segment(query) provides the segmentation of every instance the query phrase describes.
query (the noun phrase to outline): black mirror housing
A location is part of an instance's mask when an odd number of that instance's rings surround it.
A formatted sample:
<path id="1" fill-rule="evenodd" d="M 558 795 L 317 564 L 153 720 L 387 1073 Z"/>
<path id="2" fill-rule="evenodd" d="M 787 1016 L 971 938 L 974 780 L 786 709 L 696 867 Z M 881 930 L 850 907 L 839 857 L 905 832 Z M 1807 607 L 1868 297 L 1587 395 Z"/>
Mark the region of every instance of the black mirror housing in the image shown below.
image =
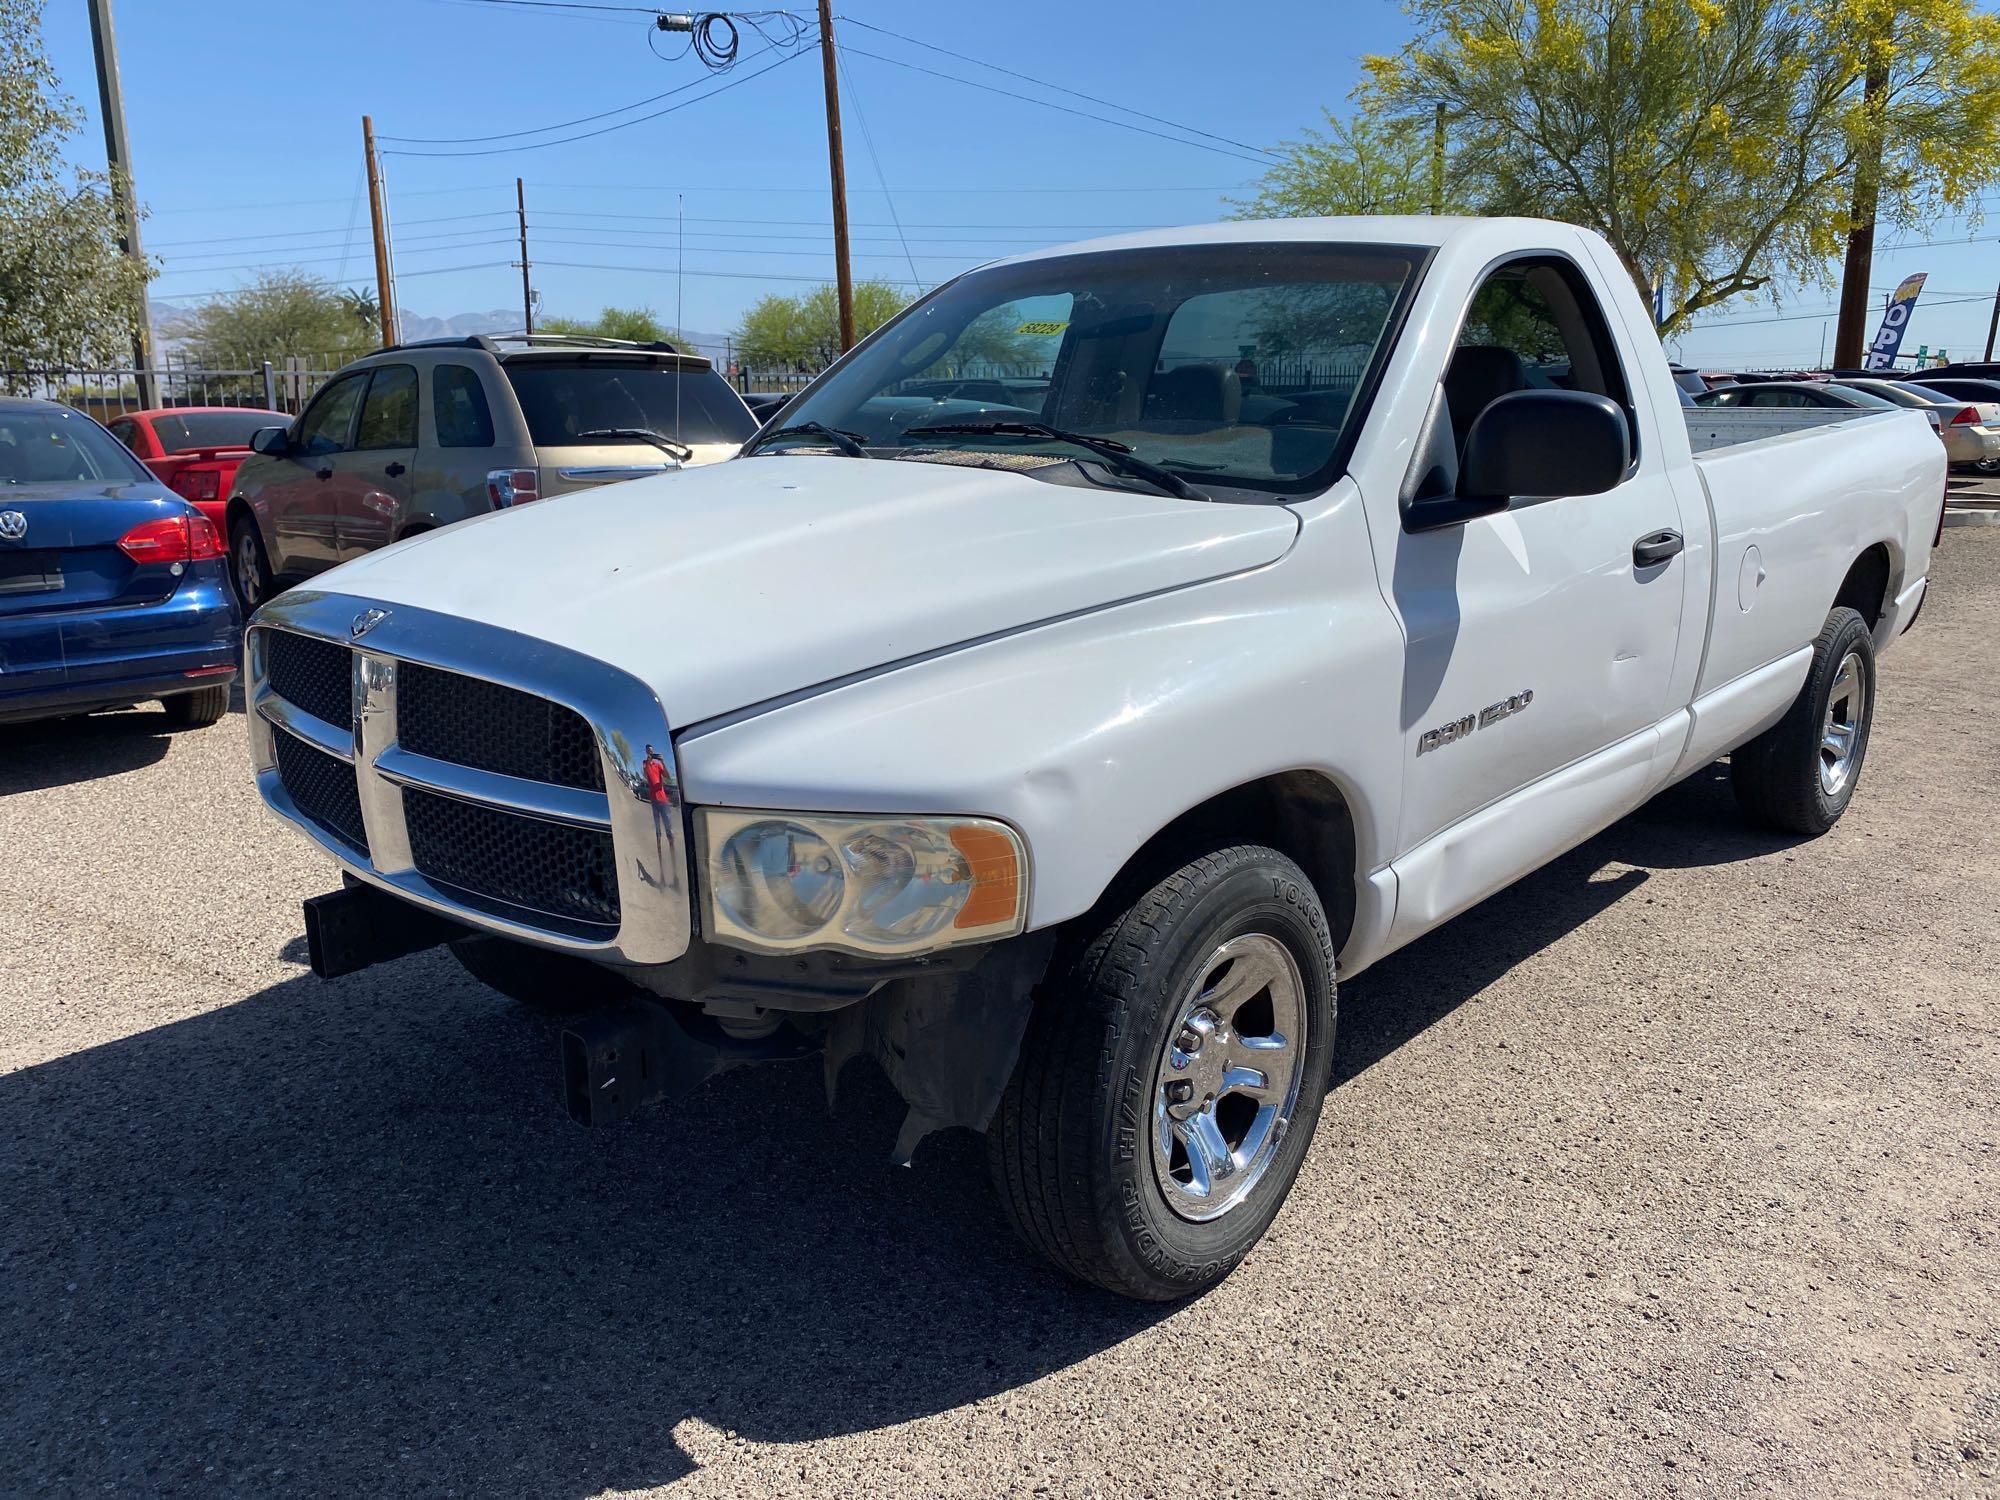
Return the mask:
<path id="1" fill-rule="evenodd" d="M 249 446 L 256 453 L 269 456 L 284 456 L 289 450 L 289 429 L 282 426 L 273 426 L 259 429 L 252 434 Z"/>
<path id="2" fill-rule="evenodd" d="M 1466 499 L 1510 501 L 1522 497 L 1542 498 L 1605 493 L 1623 481 L 1631 465 L 1631 437 L 1625 413 L 1606 396 L 1585 392 L 1537 389 L 1509 393 L 1491 401 L 1471 424 L 1457 488 Z"/>

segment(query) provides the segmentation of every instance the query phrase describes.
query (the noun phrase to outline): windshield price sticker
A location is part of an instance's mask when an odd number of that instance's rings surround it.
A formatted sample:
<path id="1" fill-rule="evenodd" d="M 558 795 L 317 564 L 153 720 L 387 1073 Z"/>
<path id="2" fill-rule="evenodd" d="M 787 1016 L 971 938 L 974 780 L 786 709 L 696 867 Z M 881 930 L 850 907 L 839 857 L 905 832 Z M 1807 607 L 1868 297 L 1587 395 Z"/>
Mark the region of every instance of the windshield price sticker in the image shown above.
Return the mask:
<path id="1" fill-rule="evenodd" d="M 1019 325 L 1015 331 L 1016 335 L 1035 336 L 1056 336 L 1062 334 L 1068 326 L 1068 321 L 1028 321 Z"/>

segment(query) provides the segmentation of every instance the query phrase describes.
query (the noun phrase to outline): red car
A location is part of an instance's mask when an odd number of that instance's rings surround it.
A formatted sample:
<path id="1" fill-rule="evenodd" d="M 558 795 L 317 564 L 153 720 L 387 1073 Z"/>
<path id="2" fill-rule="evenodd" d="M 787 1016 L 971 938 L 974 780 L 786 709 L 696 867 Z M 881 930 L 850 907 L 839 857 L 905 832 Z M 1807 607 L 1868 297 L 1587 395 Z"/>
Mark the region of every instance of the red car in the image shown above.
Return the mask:
<path id="1" fill-rule="evenodd" d="M 249 438 L 261 428 L 289 425 L 293 418 L 282 412 L 236 407 L 179 407 L 122 414 L 108 423 L 108 429 L 172 490 L 193 504 L 214 524 L 219 535 L 227 536 L 225 506 L 231 481 L 239 465 L 249 454 Z"/>

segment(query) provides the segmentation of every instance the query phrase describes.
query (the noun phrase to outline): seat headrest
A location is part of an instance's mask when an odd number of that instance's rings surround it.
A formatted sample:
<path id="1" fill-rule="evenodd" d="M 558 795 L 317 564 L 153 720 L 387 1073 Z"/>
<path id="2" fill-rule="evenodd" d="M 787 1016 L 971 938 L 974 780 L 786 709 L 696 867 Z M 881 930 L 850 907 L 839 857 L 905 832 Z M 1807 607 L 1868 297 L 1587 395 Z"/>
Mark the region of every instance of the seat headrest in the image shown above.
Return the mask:
<path id="1" fill-rule="evenodd" d="M 1220 364 L 1189 364 L 1154 375 L 1147 393 L 1145 415 L 1152 419 L 1234 422 L 1241 412 L 1242 392 L 1240 376 Z"/>
<path id="2" fill-rule="evenodd" d="M 1453 426 L 1462 444 L 1472 422 L 1487 405 L 1497 398 L 1529 387 L 1526 369 L 1520 357 L 1511 350 L 1498 346 L 1466 345 L 1456 349 L 1445 376 L 1444 386 Z"/>

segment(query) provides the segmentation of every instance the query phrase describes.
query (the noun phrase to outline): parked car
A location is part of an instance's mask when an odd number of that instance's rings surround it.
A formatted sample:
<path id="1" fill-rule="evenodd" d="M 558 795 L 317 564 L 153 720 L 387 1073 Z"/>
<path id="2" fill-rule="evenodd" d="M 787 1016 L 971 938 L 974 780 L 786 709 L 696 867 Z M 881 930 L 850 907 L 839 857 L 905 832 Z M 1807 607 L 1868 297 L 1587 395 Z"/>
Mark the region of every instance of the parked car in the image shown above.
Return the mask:
<path id="1" fill-rule="evenodd" d="M 393 347 L 357 360 L 329 381 L 295 422 L 258 432 L 229 492 L 226 515 L 233 583 L 247 611 L 271 596 L 279 579 L 304 578 L 388 544 L 475 515 L 587 488 L 730 458 L 758 424 L 709 360 L 658 345 L 569 337 L 474 337 L 423 341 Z"/>
<path id="2" fill-rule="evenodd" d="M 1743 384 L 1704 391 L 1693 396 L 1694 404 L 1701 407 L 1785 408 L 1792 409 L 1821 408 L 1864 408 L 1891 409 L 1897 404 L 1866 391 L 1820 382 L 1793 381 Z"/>
<path id="3" fill-rule="evenodd" d="M 249 441 L 259 429 L 289 423 L 291 415 L 278 411 L 238 407 L 182 407 L 128 412 L 107 423 L 108 430 L 175 492 L 195 505 L 224 536 L 226 532 L 225 503 L 238 465 L 250 454 Z"/>
<path id="4" fill-rule="evenodd" d="M 1961 377 L 2000 381 L 2000 362 L 1986 361 L 1954 362 L 1928 367 L 1921 374 L 1930 377 Z"/>
<path id="5" fill-rule="evenodd" d="M 77 411 L 50 402 L 0 397 L 0 722 L 78 714 L 159 699 L 176 727 L 211 724 L 226 712 L 237 663 L 239 617 L 225 583 L 223 543 L 209 521 L 181 497 L 172 493 L 102 426 Z"/>
<path id="6" fill-rule="evenodd" d="M 1826 832 L 1853 798 L 1868 745 L 1878 657 L 1917 616 L 1945 494 L 1945 456 L 1921 419 L 1897 409 L 1684 410 L 1633 279 L 1601 237 L 1562 223 L 1411 217 L 1236 222 L 1073 245 L 982 266 L 933 291 L 843 358 L 732 463 L 621 487 L 570 511 L 532 506 L 364 557 L 261 609 L 249 633 L 252 768 L 267 804 L 342 866 L 343 888 L 307 903 L 313 967 L 331 976 L 447 941 L 470 972 L 534 1007 L 577 1010 L 560 1042 L 571 1115 L 605 1124 L 733 1065 L 820 1053 L 829 1077 L 857 1053 L 874 1058 L 911 1107 L 895 1153 L 948 1125 L 984 1131 L 1001 1208 L 1030 1245 L 1079 1278 L 1136 1298 L 1181 1298 L 1223 1277 L 1262 1236 L 1298 1175 L 1332 1070 L 1337 977 L 1351 977 L 1726 754 L 1744 812 L 1800 836 Z M 1053 377 L 1032 408 L 910 394 L 994 326 L 1018 330 Z M 1283 339 L 1252 404 L 1237 369 L 1246 349 Z"/>
<path id="7" fill-rule="evenodd" d="M 1918 384 L 1892 379 L 1857 377 L 1834 382 L 1837 388 L 1872 395 L 1898 405 L 1931 412 L 1951 465 L 1993 471 L 1987 467 L 2000 457 L 2000 405 L 1963 401 Z"/>
<path id="8" fill-rule="evenodd" d="M 760 424 L 777 411 L 797 392 L 757 392 L 743 393 L 742 398 L 755 419 Z"/>
<path id="9" fill-rule="evenodd" d="M 2000 378 L 1977 378 L 1925 374 L 1913 376 L 1904 383 L 1935 391 L 1952 400 L 1969 403 L 2000 413 Z M 2000 455 L 1987 455 L 1973 461 L 1973 467 L 1984 474 L 2000 473 Z"/>

